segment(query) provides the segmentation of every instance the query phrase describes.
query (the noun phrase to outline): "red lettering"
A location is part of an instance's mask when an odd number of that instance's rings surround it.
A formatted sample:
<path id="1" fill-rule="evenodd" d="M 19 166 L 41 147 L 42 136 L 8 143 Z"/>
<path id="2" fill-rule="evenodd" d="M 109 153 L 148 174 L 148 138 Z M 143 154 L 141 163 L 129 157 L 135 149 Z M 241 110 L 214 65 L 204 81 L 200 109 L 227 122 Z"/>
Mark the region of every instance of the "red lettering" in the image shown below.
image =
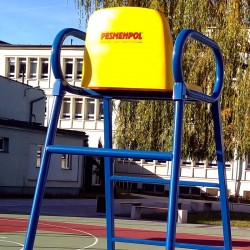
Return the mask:
<path id="1" fill-rule="evenodd" d="M 136 32 L 133 34 L 133 38 L 136 39 L 138 38 L 138 32 Z"/>
<path id="2" fill-rule="evenodd" d="M 133 38 L 133 33 L 131 32 L 129 32 L 128 37 L 129 40 L 132 36 Z"/>
<path id="3" fill-rule="evenodd" d="M 124 40 L 122 39 L 126 39 L 130 40 L 128 39 L 138 40 L 142 40 L 142 32 L 102 32 L 101 35 L 101 39 L 108 40 L 112 40 L 119 39 Z"/>
<path id="4" fill-rule="evenodd" d="M 123 35 L 123 39 L 128 39 L 128 32 L 124 32 Z"/>
<path id="5" fill-rule="evenodd" d="M 119 38 L 117 39 L 123 39 L 123 32 L 119 32 Z"/>
<path id="6" fill-rule="evenodd" d="M 106 37 L 106 33 L 103 32 L 101 35 L 101 39 L 104 39 Z"/>

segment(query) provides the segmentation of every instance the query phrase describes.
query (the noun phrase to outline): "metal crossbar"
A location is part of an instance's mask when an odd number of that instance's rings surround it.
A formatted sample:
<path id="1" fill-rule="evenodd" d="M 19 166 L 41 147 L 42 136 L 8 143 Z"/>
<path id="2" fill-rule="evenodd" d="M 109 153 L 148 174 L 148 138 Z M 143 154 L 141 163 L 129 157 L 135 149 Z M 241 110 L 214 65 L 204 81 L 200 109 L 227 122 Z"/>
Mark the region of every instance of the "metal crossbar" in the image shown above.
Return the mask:
<path id="1" fill-rule="evenodd" d="M 172 153 L 170 152 L 159 152 L 153 151 L 131 150 L 112 149 L 106 148 L 93 148 L 89 147 L 71 146 L 51 145 L 44 149 L 51 153 L 59 153 L 80 155 L 93 156 L 109 157 L 118 158 L 123 158 L 130 157 L 128 158 L 149 159 L 162 160 L 171 161 L 173 157 Z"/>

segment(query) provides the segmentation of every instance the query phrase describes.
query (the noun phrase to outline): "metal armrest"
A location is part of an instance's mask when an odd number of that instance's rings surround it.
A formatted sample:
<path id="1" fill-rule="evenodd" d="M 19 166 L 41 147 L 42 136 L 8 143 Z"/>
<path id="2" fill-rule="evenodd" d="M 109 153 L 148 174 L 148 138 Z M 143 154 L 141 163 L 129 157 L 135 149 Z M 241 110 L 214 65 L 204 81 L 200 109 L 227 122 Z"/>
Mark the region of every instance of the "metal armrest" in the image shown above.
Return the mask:
<path id="1" fill-rule="evenodd" d="M 210 102 L 208 103 L 214 102 L 219 98 L 223 85 L 224 72 L 224 68 L 222 55 L 220 49 L 218 45 L 215 41 L 200 33 L 194 30 L 190 29 L 185 29 L 180 32 L 176 40 L 174 48 L 173 59 L 173 71 L 175 82 L 175 84 L 181 84 L 179 83 L 185 84 L 186 88 L 185 94 L 188 98 L 193 99 L 199 101 Z M 216 79 L 213 90 L 212 94 L 208 95 L 188 88 L 184 81 L 182 67 L 182 60 L 183 50 L 186 40 L 190 37 L 200 42 L 205 45 L 206 45 L 212 49 L 214 54 L 216 66 Z"/>

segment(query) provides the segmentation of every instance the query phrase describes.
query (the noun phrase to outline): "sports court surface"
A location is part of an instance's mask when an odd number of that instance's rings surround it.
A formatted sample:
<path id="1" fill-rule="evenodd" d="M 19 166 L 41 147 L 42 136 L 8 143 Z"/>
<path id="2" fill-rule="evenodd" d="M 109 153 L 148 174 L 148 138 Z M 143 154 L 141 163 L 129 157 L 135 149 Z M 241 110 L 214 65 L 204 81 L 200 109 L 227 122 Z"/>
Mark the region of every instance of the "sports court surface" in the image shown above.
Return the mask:
<path id="1" fill-rule="evenodd" d="M 89 249 L 103 250 L 106 249 L 105 227 L 105 219 L 104 215 L 96 212 L 95 205 L 95 200 L 45 200 L 43 206 L 36 238 L 34 249 L 44 249 L 59 250 L 68 249 L 72 250 Z M 27 228 L 29 209 L 30 211 L 31 200 L 0 200 L 0 250 L 4 250 L 8 249 L 15 250 L 21 250 L 22 248 Z M 165 240 L 165 232 L 166 226 L 165 222 L 141 220 L 131 220 L 127 218 L 116 218 L 115 223 L 116 230 L 115 232 L 116 236 L 124 236 L 155 240 Z M 179 224 L 177 234 L 178 242 L 192 243 L 202 245 L 223 246 L 222 231 L 220 227 L 201 225 Z M 233 241 L 233 249 L 250 249 L 250 230 L 245 230 L 234 228 L 232 229 Z M 116 243 L 116 249 L 119 250 L 164 249 L 164 247 L 139 245 L 124 243 Z"/>

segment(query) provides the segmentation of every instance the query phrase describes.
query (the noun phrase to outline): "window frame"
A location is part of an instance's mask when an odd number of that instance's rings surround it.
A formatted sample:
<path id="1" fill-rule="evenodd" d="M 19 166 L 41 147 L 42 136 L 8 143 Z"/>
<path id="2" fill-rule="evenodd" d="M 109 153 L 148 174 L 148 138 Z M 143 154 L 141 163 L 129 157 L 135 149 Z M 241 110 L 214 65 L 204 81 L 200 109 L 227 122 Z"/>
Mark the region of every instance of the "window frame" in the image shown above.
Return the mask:
<path id="1" fill-rule="evenodd" d="M 29 78 L 32 79 L 37 79 L 38 75 L 38 59 L 34 57 L 30 57 L 32 58 L 29 58 Z M 35 69 L 34 71 L 33 73 L 33 69 Z"/>
<path id="2" fill-rule="evenodd" d="M 77 60 L 76 58 L 76 79 L 78 79 L 78 80 L 82 78 L 82 71 L 83 63 L 83 59 L 78 58 Z"/>
<path id="3" fill-rule="evenodd" d="M 74 63 L 73 58 L 65 58 L 64 61 L 64 65 L 65 79 L 70 80 L 72 80 L 74 75 Z M 68 71 L 69 69 L 69 73 Z"/>
<path id="4" fill-rule="evenodd" d="M 9 138 L 7 137 L 1 137 L 0 135 L 0 153 L 9 153 Z"/>
<path id="5" fill-rule="evenodd" d="M 96 103 L 94 98 L 86 98 L 86 105 L 87 109 L 86 116 L 86 120 L 91 120 L 91 121 L 95 120 L 95 107 Z"/>
<path id="6" fill-rule="evenodd" d="M 36 164 L 36 168 L 40 168 L 41 164 L 41 162 L 43 151 L 43 147 L 44 149 L 43 145 L 37 145 L 37 153 Z"/>
<path id="7" fill-rule="evenodd" d="M 99 120 L 103 120 L 104 118 L 104 111 L 103 100 L 101 99 L 100 98 L 99 103 L 98 108 L 99 106 L 98 114 L 99 112 L 98 118 Z"/>
<path id="8" fill-rule="evenodd" d="M 18 58 L 18 77 L 20 78 L 27 77 L 27 58 L 23 57 L 19 57 L 21 58 Z"/>
<path id="9" fill-rule="evenodd" d="M 8 57 L 7 59 L 8 63 L 7 61 L 8 69 L 7 74 L 9 78 L 15 78 L 16 66 L 16 61 L 15 57 Z"/>
<path id="10" fill-rule="evenodd" d="M 63 98 L 62 109 L 62 116 L 61 114 L 62 119 L 70 119 L 71 117 L 71 107 L 72 103 L 71 102 L 71 98 L 69 97 L 65 97 Z M 65 112 L 66 107 L 67 107 L 67 109 Z M 66 106 L 64 105 L 68 105 Z M 67 111 L 69 112 L 66 112 Z"/>
<path id="11" fill-rule="evenodd" d="M 248 154 L 247 154 L 245 168 L 246 170 L 250 170 L 250 153 Z"/>
<path id="12" fill-rule="evenodd" d="M 49 79 L 49 58 L 41 58 L 40 61 L 40 77 L 41 79 L 45 79 L 45 80 Z"/>
<path id="13" fill-rule="evenodd" d="M 68 154 L 62 154 L 61 157 L 61 169 L 64 170 L 72 170 L 72 163 L 73 161 L 72 162 L 72 158 L 73 160 L 72 155 Z"/>
<path id="14" fill-rule="evenodd" d="M 84 104 L 83 98 L 74 98 L 74 119 L 82 119 L 83 117 L 83 102 Z M 78 112 L 78 107 L 80 110 L 80 112 Z"/>

